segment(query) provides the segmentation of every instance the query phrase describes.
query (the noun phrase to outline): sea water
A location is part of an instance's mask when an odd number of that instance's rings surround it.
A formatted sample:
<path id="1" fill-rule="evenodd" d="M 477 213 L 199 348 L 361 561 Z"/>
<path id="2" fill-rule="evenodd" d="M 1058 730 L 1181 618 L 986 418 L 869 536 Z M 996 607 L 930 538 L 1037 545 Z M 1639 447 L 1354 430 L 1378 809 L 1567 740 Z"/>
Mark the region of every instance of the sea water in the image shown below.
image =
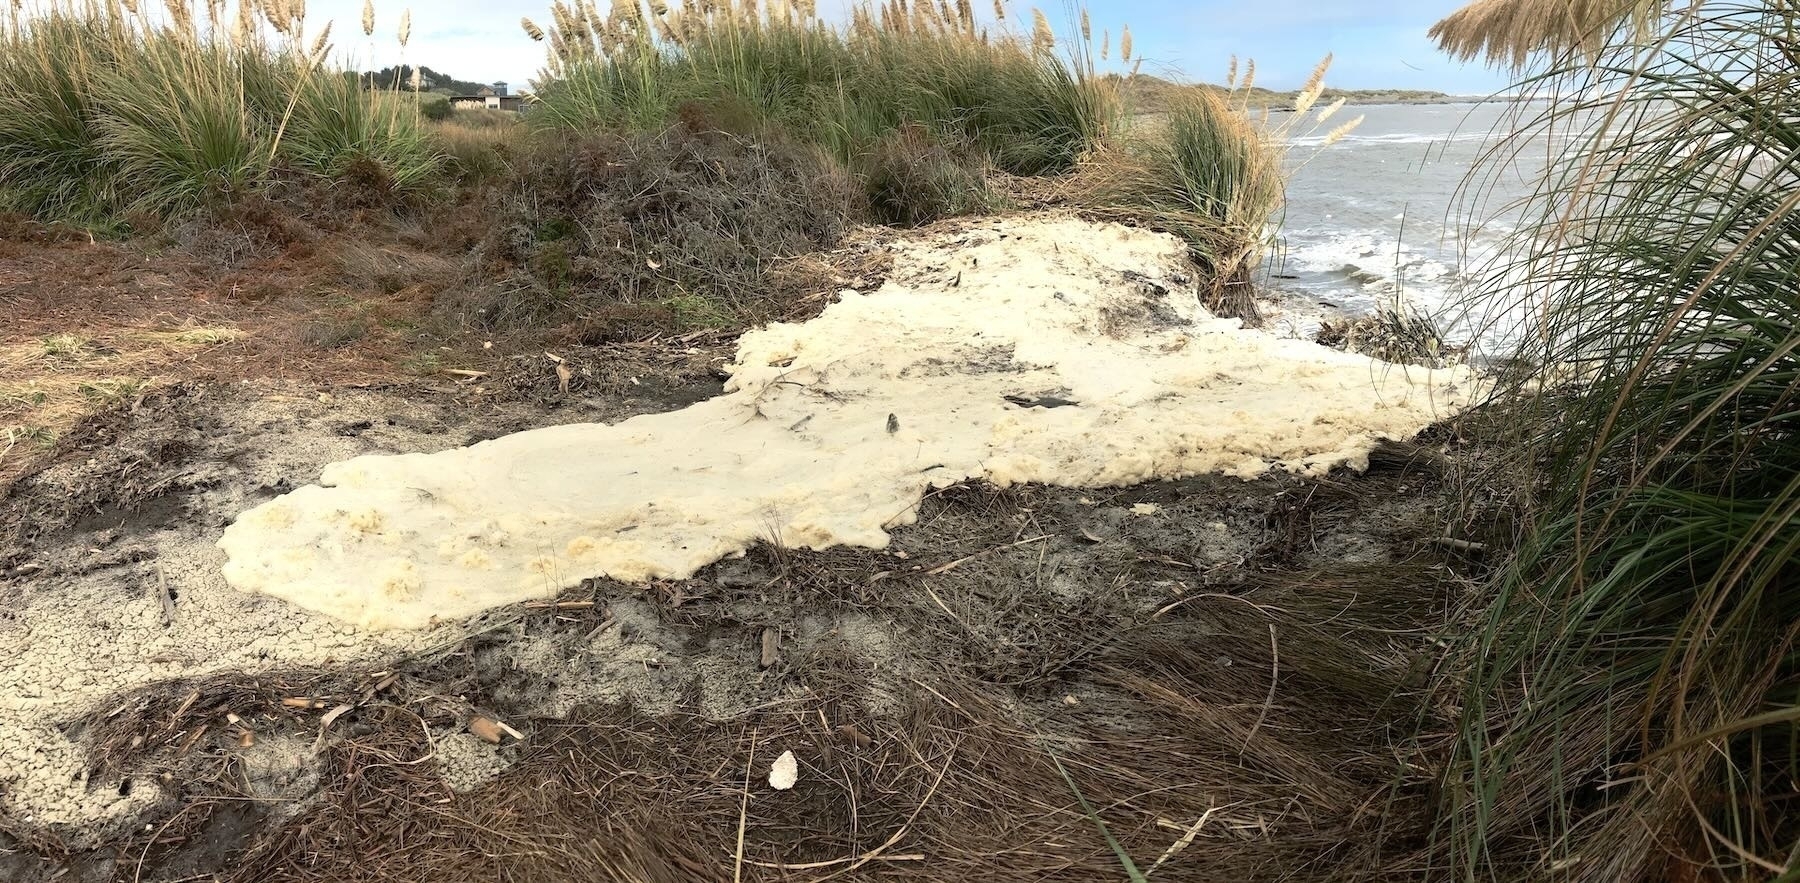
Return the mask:
<path id="1" fill-rule="evenodd" d="M 1515 124 L 1543 107 L 1494 101 L 1476 104 L 1345 107 L 1317 133 L 1297 132 L 1290 142 L 1287 203 L 1280 230 L 1281 243 L 1265 267 L 1264 290 L 1292 307 L 1297 316 L 1366 315 L 1383 308 L 1428 314 L 1454 343 L 1477 341 L 1485 351 L 1503 347 L 1513 332 L 1492 310 L 1497 285 L 1516 231 L 1527 215 L 1520 201 L 1531 193 L 1550 153 L 1542 137 L 1528 143 L 1507 138 Z M 1325 129 L 1361 114 L 1366 118 L 1351 134 L 1326 147 Z"/>

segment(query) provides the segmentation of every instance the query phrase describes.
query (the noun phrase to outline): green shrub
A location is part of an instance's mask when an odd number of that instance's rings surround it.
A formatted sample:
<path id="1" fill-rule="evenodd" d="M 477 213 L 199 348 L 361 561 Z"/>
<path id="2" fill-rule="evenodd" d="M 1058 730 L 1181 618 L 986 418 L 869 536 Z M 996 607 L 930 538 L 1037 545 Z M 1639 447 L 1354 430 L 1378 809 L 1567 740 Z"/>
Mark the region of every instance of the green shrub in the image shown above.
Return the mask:
<path id="1" fill-rule="evenodd" d="M 770 275 L 783 260 L 834 246 L 857 213 L 854 186 L 830 159 L 809 146 L 677 127 L 658 134 L 602 134 L 546 138 L 528 148 L 496 208 L 497 228 L 482 249 L 488 264 L 502 271 L 511 268 L 507 283 L 482 302 L 446 304 L 472 323 L 492 328 L 574 322 L 617 312 L 622 307 L 641 319 L 646 309 L 661 311 L 669 322 L 717 325 L 771 318 L 791 306 Z"/>
<path id="2" fill-rule="evenodd" d="M 425 119 L 435 122 L 442 122 L 450 119 L 455 115 L 456 111 L 448 96 L 436 94 L 426 94 L 419 97 L 419 112 Z"/>

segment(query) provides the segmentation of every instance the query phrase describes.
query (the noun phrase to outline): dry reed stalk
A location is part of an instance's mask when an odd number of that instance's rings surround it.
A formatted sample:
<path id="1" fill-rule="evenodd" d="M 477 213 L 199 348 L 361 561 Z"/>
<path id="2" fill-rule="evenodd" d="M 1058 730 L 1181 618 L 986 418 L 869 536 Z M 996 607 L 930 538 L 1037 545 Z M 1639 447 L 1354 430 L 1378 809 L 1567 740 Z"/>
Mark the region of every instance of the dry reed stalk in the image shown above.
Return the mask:
<path id="1" fill-rule="evenodd" d="M 1660 0 L 1477 0 L 1435 24 L 1428 33 L 1444 51 L 1464 61 L 1480 56 L 1518 71 L 1523 69 L 1532 55 L 1542 50 L 1560 59 L 1578 52 L 1592 59 L 1620 28 L 1629 26 L 1640 36 L 1647 33 L 1669 3 Z"/>
<path id="2" fill-rule="evenodd" d="M 1329 52 L 1317 65 L 1296 97 L 1294 108 L 1296 114 L 1304 114 L 1312 108 L 1322 94 L 1324 86 L 1324 78 L 1333 60 L 1333 55 Z"/>
<path id="3" fill-rule="evenodd" d="M 334 21 L 329 21 L 315 39 L 309 54 L 311 66 L 316 67 L 320 65 L 329 49 L 329 41 Z"/>
<path id="4" fill-rule="evenodd" d="M 1331 130 L 1324 139 L 1322 146 L 1330 146 L 1336 143 L 1356 129 L 1365 120 L 1366 115 L 1359 116 Z"/>

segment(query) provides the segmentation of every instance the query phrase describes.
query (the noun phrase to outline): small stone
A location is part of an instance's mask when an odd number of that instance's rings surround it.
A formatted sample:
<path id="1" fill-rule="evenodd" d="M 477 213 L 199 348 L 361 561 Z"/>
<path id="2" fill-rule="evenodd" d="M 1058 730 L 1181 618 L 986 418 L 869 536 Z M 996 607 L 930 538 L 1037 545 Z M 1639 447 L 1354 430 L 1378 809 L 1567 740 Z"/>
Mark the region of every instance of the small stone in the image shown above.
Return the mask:
<path id="1" fill-rule="evenodd" d="M 797 782 L 798 772 L 797 760 L 791 750 L 786 751 L 775 760 L 771 767 L 768 777 L 769 784 L 773 789 L 781 791 L 791 790 Z"/>

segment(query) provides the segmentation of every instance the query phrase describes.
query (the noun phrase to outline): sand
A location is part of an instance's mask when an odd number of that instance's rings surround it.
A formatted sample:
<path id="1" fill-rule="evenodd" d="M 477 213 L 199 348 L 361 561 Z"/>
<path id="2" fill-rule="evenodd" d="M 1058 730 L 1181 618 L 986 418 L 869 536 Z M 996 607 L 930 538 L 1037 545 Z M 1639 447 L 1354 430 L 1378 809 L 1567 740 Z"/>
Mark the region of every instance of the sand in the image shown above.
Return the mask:
<path id="1" fill-rule="evenodd" d="M 811 322 L 772 325 L 743 336 L 725 394 L 677 412 L 530 431 L 440 453 L 361 457 L 327 466 L 317 482 L 245 512 L 220 538 L 231 586 L 270 595 L 367 630 L 418 629 L 556 593 L 593 576 L 633 581 L 683 578 L 760 540 L 796 548 L 886 547 L 891 529 L 908 524 L 923 493 L 967 480 L 1102 488 L 1213 472 L 1253 479 L 1274 469 L 1317 475 L 1339 466 L 1361 468 L 1377 439 L 1409 437 L 1472 400 L 1474 383 L 1468 371 L 1407 369 L 1248 329 L 1202 309 L 1181 242 L 1168 235 L 1057 216 L 983 221 L 955 234 L 900 244 L 891 281 L 873 293 L 847 292 Z"/>

